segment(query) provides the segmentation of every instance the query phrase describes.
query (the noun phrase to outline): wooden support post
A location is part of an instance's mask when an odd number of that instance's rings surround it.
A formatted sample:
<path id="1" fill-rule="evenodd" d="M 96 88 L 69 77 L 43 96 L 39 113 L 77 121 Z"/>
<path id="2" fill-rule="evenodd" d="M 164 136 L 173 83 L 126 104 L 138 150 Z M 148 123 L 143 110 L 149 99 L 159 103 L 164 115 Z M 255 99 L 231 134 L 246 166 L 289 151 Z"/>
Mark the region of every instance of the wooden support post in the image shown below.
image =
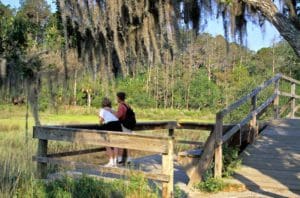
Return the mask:
<path id="1" fill-rule="evenodd" d="M 37 156 L 40 157 L 46 157 L 47 155 L 48 140 L 45 140 L 39 139 L 38 143 L 38 147 Z M 37 177 L 40 179 L 45 179 L 47 176 L 47 163 L 39 162 L 37 162 Z"/>
<path id="2" fill-rule="evenodd" d="M 296 102 L 296 98 L 294 97 L 295 95 L 296 85 L 297 84 L 293 83 L 291 85 L 291 93 L 292 97 L 291 104 L 291 113 L 290 117 L 293 118 L 295 117 L 295 112 Z"/>
<path id="3" fill-rule="evenodd" d="M 250 141 L 252 144 L 255 140 L 258 134 L 257 117 L 255 110 L 256 110 L 257 99 L 257 95 L 254 95 L 251 100 L 251 104 L 252 118 L 250 124 L 250 132 L 251 130 L 250 137 L 251 137 Z"/>
<path id="4" fill-rule="evenodd" d="M 174 138 L 170 137 L 168 144 L 168 153 L 162 155 L 162 173 L 170 176 L 169 181 L 170 182 L 163 182 L 162 185 L 162 197 L 165 198 L 170 198 L 174 197 L 173 189 L 174 181 L 174 166 L 173 162 L 174 148 Z"/>
<path id="5" fill-rule="evenodd" d="M 257 99 L 257 95 L 254 95 L 251 99 L 251 111 L 254 111 L 256 109 Z"/>
<path id="6" fill-rule="evenodd" d="M 168 132 L 170 132 L 168 134 L 169 136 L 173 136 L 174 134 L 174 129 L 172 128 L 170 128 Z"/>
<path id="7" fill-rule="evenodd" d="M 279 81 L 278 79 L 275 83 L 275 94 L 277 94 L 276 98 L 274 100 L 274 119 L 278 119 L 280 114 L 279 113 Z"/>
<path id="8" fill-rule="evenodd" d="M 219 112 L 216 116 L 216 120 L 215 135 L 215 159 L 214 176 L 215 178 L 220 177 L 222 177 L 222 145 L 223 127 L 223 117 Z"/>
<path id="9" fill-rule="evenodd" d="M 250 122 L 250 143 L 253 143 L 258 135 L 258 131 L 257 120 L 257 116 L 255 111 L 253 112 L 252 113 L 252 118 Z"/>

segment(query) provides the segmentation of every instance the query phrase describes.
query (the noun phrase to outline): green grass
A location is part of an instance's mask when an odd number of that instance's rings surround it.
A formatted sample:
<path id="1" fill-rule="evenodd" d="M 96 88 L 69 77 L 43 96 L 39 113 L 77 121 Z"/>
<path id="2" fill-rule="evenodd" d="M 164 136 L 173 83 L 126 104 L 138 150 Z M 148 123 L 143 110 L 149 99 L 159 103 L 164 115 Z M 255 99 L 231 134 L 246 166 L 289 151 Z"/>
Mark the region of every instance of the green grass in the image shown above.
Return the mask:
<path id="1" fill-rule="evenodd" d="M 83 175 L 77 178 L 72 178 L 68 176 L 62 176 L 61 178 L 54 180 L 50 182 L 38 181 L 36 180 L 31 183 L 30 189 L 19 188 L 16 194 L 17 197 L 28 198 L 34 197 L 41 198 L 94 198 L 99 197 L 108 198 L 115 197 L 113 198 L 124 197 L 132 197 L 154 198 L 159 197 L 158 191 L 150 188 L 147 181 L 142 177 L 138 175 L 131 176 L 127 181 L 123 180 L 105 181 L 102 179 L 91 177 Z"/>
<path id="2" fill-rule="evenodd" d="M 56 183 L 47 185 L 39 182 L 35 177 L 36 164 L 32 161 L 32 157 L 35 153 L 37 148 L 37 141 L 32 138 L 32 128 L 34 121 L 31 115 L 29 117 L 29 129 L 26 143 L 25 122 L 26 106 L 0 105 L 0 193 L 0 197 L 51 197 L 54 193 L 56 197 L 69 197 L 77 190 L 72 186 L 83 180 L 75 181 L 71 181 L 70 190 L 65 190 Z M 71 107 L 62 108 L 57 112 L 46 111 L 40 113 L 40 118 L 42 125 L 65 124 L 69 124 L 98 123 L 97 108 Z M 142 109 L 134 108 L 138 121 L 153 120 L 180 120 L 189 121 L 212 122 L 213 115 L 206 112 L 171 109 Z M 141 186 L 137 184 L 142 181 L 134 178 L 129 184 L 125 183 L 118 187 L 121 191 L 122 196 L 131 197 L 140 197 L 141 193 L 145 193 L 144 197 L 155 197 L 157 193 L 148 189 L 147 185 Z M 49 152 L 55 152 L 67 150 L 71 150 L 84 148 L 84 145 L 66 143 L 62 142 L 55 142 L 49 141 Z M 177 131 L 183 139 L 192 137 L 205 139 L 205 136 L 198 133 L 188 132 L 183 132 Z M 116 183 L 106 184 L 103 180 L 96 184 L 106 188 L 108 193 L 114 192 Z M 86 178 L 81 178 L 91 183 L 91 186 L 85 186 L 86 190 L 94 191 L 96 189 L 92 186 L 97 182 Z M 52 191 L 48 191 L 51 185 L 55 187 Z M 147 183 L 144 179 L 143 183 Z M 192 134 L 198 134 L 193 136 Z"/>

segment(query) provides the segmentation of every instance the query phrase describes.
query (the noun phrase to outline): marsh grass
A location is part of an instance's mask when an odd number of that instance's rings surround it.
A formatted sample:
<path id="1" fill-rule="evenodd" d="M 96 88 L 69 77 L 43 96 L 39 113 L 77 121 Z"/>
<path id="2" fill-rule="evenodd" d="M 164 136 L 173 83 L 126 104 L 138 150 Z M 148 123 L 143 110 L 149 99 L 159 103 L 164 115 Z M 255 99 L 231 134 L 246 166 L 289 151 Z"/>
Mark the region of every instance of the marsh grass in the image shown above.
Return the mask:
<path id="1" fill-rule="evenodd" d="M 17 197 L 32 198 L 30 197 L 45 198 L 56 198 L 60 197 L 67 198 L 94 198 L 98 197 L 109 198 L 113 197 L 116 198 L 120 197 L 137 198 L 143 197 L 144 198 L 154 198 L 159 197 L 157 190 L 149 188 L 148 181 L 139 175 L 133 175 L 125 181 L 126 180 L 114 180 L 109 182 L 102 179 L 87 176 L 85 175 L 75 178 L 73 178 L 68 176 L 64 176 L 60 178 L 48 182 L 33 180 L 29 190 L 23 188 L 19 188 L 16 194 Z"/>
<path id="2" fill-rule="evenodd" d="M 13 197 L 68 197 L 73 196 L 76 189 L 71 189 L 72 185 L 78 184 L 75 182 L 82 182 L 86 181 L 88 186 L 85 186 L 86 191 L 92 193 L 99 188 L 92 185 L 101 186 L 109 192 L 113 192 L 116 188 L 121 190 L 122 197 L 142 197 L 153 197 L 157 196 L 156 190 L 150 189 L 146 186 L 147 181 L 140 178 L 133 177 L 129 183 L 117 184 L 119 183 L 106 183 L 102 181 L 97 182 L 86 178 L 78 181 L 70 181 L 69 191 L 59 186 L 59 182 L 47 185 L 42 183 L 35 179 L 35 174 L 36 164 L 32 161 L 32 157 L 36 153 L 37 141 L 32 138 L 32 128 L 34 121 L 30 115 L 29 121 L 29 130 L 26 142 L 25 123 L 25 106 L 9 106 L 0 105 L 0 198 Z M 98 109 L 92 108 L 73 107 L 71 108 L 61 108 L 57 114 L 47 110 L 41 113 L 40 118 L 43 125 L 73 124 L 94 123 L 98 123 L 97 113 Z M 138 120 L 173 120 L 200 121 L 211 122 L 210 118 L 213 116 L 196 111 L 184 111 L 172 109 L 160 110 L 162 109 L 139 109 L 135 108 Z M 85 145 L 49 141 L 49 153 L 53 153 L 81 149 L 88 147 Z M 181 131 L 179 129 L 177 134 L 182 138 L 191 139 L 206 139 L 199 133 L 195 132 Z M 78 159 L 91 161 L 95 159 L 98 163 L 100 158 L 103 160 L 100 155 L 91 155 Z M 49 166 L 49 171 L 56 171 L 58 167 Z M 53 191 L 48 189 L 53 187 Z M 158 132 L 149 132 L 153 134 Z M 143 185 L 139 186 L 142 181 Z M 104 195 L 107 195 L 105 190 Z"/>

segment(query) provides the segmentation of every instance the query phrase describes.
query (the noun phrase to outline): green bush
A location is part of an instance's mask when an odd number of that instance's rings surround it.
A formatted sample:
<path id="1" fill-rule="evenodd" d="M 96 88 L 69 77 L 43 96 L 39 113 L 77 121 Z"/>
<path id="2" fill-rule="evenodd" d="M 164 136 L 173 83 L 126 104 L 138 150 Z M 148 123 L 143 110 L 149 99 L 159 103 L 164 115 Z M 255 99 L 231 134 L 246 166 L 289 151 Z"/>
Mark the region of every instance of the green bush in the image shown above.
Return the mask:
<path id="1" fill-rule="evenodd" d="M 209 80 L 207 76 L 206 71 L 202 70 L 198 70 L 198 71 L 191 82 L 189 106 L 194 109 L 205 109 L 203 108 L 215 109 L 218 105 L 218 103 L 221 97 L 221 91 L 213 81 L 209 81 Z"/>
<path id="2" fill-rule="evenodd" d="M 227 177 L 231 176 L 241 163 L 241 160 L 238 155 L 239 153 L 239 148 L 223 146 L 223 166 L 222 175 L 223 177 Z M 212 163 L 210 167 L 206 172 L 204 177 L 204 181 L 196 185 L 195 188 L 205 192 L 215 192 L 222 191 L 225 187 L 229 186 L 220 178 L 214 178 L 213 175 L 213 171 L 214 163 Z"/>
<path id="3" fill-rule="evenodd" d="M 236 169 L 240 166 L 242 161 L 239 157 L 238 155 L 239 153 L 239 148 L 233 147 L 231 147 L 223 146 L 223 168 L 222 172 L 224 177 L 228 177 L 232 175 Z"/>
<path id="4" fill-rule="evenodd" d="M 145 107 L 154 107 L 155 105 L 155 100 L 152 96 L 147 93 L 146 88 L 146 82 L 147 80 L 145 75 L 141 74 L 133 78 L 129 77 L 124 79 L 118 79 L 117 84 L 117 90 L 115 91 L 125 91 L 128 97 L 127 99 L 128 103 L 134 105 L 132 106 Z"/>
<path id="5" fill-rule="evenodd" d="M 222 179 L 214 178 L 210 177 L 212 178 L 208 178 L 206 181 L 202 182 L 201 182 L 195 186 L 198 189 L 204 192 L 215 192 L 222 191 L 227 185 Z"/>

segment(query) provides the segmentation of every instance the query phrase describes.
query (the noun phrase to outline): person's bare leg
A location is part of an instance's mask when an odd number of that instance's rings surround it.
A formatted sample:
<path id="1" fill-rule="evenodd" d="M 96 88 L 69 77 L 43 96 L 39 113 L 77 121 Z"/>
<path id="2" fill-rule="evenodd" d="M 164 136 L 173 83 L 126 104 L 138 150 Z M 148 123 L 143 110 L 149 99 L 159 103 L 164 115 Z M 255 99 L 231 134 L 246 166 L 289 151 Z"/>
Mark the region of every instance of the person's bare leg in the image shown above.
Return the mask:
<path id="1" fill-rule="evenodd" d="M 114 165 L 117 165 L 118 163 L 118 150 L 120 149 L 116 148 L 113 148 L 113 159 Z"/>
<path id="2" fill-rule="evenodd" d="M 118 154 L 117 158 L 118 162 L 120 162 L 124 159 L 121 157 L 123 157 L 124 149 L 119 148 L 118 150 Z"/>
<path id="3" fill-rule="evenodd" d="M 113 166 L 113 155 L 114 155 L 113 151 L 111 147 L 106 147 L 106 152 L 109 158 L 109 162 L 104 166 L 109 166 L 107 167 L 112 166 Z"/>
<path id="4" fill-rule="evenodd" d="M 127 149 L 127 154 L 126 158 L 127 156 L 126 163 L 131 163 L 132 161 L 132 157 L 131 159 L 132 155 L 130 154 L 132 154 L 131 150 Z"/>

